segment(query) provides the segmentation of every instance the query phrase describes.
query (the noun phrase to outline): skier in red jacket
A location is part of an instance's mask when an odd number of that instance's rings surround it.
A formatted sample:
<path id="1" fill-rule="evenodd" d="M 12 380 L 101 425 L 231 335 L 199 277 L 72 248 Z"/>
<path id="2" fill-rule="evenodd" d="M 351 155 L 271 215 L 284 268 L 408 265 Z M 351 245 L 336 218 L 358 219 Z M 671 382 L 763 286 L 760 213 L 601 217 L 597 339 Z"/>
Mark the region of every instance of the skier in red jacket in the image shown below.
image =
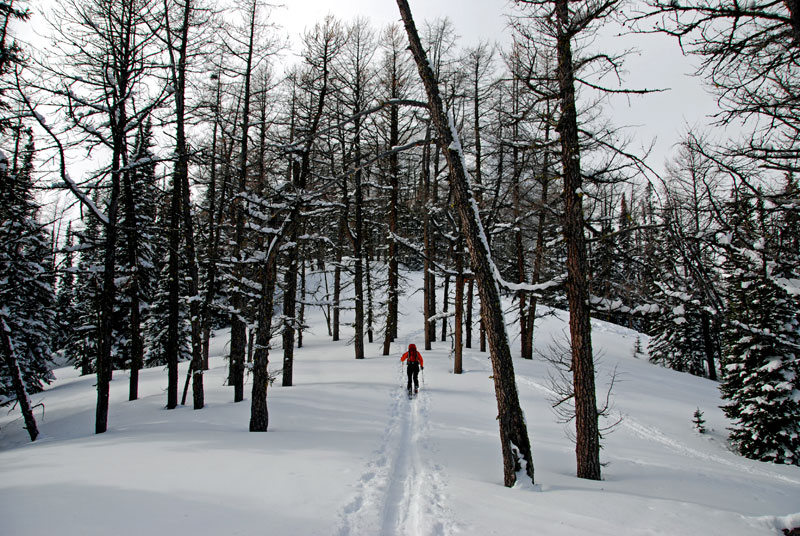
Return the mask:
<path id="1" fill-rule="evenodd" d="M 407 371 L 408 377 L 407 390 L 411 393 L 412 385 L 412 379 L 414 384 L 414 392 L 417 392 L 419 388 L 419 378 L 418 380 L 419 371 L 424 368 L 422 355 L 417 350 L 415 344 L 410 344 L 407 352 L 402 355 L 401 362 L 407 361 Z"/>

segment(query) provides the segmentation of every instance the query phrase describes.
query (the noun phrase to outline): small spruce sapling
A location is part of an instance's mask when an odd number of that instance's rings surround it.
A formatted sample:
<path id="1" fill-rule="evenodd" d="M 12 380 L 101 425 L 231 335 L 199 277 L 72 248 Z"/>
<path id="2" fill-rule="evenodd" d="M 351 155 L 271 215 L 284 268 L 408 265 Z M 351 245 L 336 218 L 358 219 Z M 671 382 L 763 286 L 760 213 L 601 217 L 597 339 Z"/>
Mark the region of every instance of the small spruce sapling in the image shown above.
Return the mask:
<path id="1" fill-rule="evenodd" d="M 693 421 L 694 428 L 699 432 L 697 433 L 703 434 L 707 431 L 705 427 L 705 420 L 703 417 L 703 413 L 698 407 L 693 416 Z"/>
<path id="2" fill-rule="evenodd" d="M 644 355 L 643 347 L 640 335 L 637 335 L 634 346 L 633 357 L 637 359 L 638 359 Z"/>

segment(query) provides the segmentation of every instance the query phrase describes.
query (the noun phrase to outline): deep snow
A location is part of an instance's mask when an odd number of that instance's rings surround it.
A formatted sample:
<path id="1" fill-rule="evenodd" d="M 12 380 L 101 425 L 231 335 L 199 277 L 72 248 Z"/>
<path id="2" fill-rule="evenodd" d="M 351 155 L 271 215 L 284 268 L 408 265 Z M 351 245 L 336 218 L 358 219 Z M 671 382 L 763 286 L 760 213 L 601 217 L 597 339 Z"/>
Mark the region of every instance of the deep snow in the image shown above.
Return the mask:
<path id="1" fill-rule="evenodd" d="M 225 386 L 227 331 L 214 338 L 212 366 L 205 378 L 207 408 L 165 410 L 166 373 L 160 368 L 142 371 L 139 401 L 127 402 L 127 374 L 117 370 L 113 384 L 108 433 L 94 435 L 95 380 L 68 368 L 56 370 L 57 382 L 33 399 L 42 436 L 30 444 L 17 408 L 0 415 L 0 534 L 11 536 L 172 535 L 451 535 L 527 534 L 550 535 L 776 535 L 789 526 L 800 526 L 800 468 L 749 461 L 729 451 L 717 387 L 713 382 L 657 367 L 633 355 L 637 333 L 611 324 L 593 321 L 593 339 L 598 361 L 598 385 L 601 390 L 616 367 L 613 414 L 623 421 L 603 439 L 603 482 L 576 479 L 574 454 L 568 431 L 551 409 L 547 361 L 515 359 L 517 382 L 533 448 L 537 486 L 503 487 L 495 401 L 488 357 L 474 349 L 466 351 L 463 375 L 453 375 L 450 342 L 437 342 L 424 356 L 423 386 L 417 398 L 408 400 L 402 386 L 406 382 L 398 359 L 410 341 L 423 348 L 420 293 L 405 295 L 399 337 L 390 357 L 382 357 L 380 342 L 366 345 L 367 359 L 356 361 L 347 342 L 330 342 L 322 315 L 313 310 L 303 349 L 296 350 L 295 386 L 269 388 L 270 432 L 248 433 L 249 401 L 233 404 L 231 388 Z M 536 322 L 536 348 L 543 352 L 566 333 L 566 313 L 559 312 Z M 692 415 L 698 407 L 703 411 L 709 433 L 701 435 L 692 428 Z M 273 368 L 281 362 L 280 348 L 272 351 Z"/>

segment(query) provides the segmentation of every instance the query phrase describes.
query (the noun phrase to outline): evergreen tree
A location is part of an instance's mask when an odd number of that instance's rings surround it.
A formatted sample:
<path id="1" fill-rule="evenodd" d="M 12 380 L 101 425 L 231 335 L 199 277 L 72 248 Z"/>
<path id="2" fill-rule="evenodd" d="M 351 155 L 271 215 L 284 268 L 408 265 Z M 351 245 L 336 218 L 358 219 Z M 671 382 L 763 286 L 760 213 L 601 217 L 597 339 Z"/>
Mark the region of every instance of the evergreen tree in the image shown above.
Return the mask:
<path id="1" fill-rule="evenodd" d="M 169 285 L 169 260 L 167 255 L 153 257 L 152 273 L 157 274 L 152 290 L 147 318 L 145 322 L 145 367 L 165 366 L 168 364 L 168 339 L 170 290 Z M 186 361 L 191 359 L 191 350 L 189 346 L 190 336 L 190 326 L 188 322 L 188 307 L 184 305 L 179 308 L 178 337 L 178 361 Z M 167 226 L 168 214 L 165 209 L 158 217 L 158 232 L 152 236 L 151 242 L 154 246 L 154 251 L 167 251 L 168 236 Z M 179 295 L 187 296 L 184 288 Z M 179 254 L 179 263 L 183 264 Z"/>
<path id="2" fill-rule="evenodd" d="M 4 153 L 0 152 L 0 317 L 2 328 L 8 336 L 9 347 L 4 348 L 5 357 L 0 366 L 0 400 L 16 399 L 21 395 L 13 384 L 18 372 L 27 393 L 41 391 L 44 384 L 53 379 L 50 369 L 50 331 L 54 323 L 54 291 L 52 283 L 52 255 L 48 237 L 38 219 L 38 206 L 34 200 L 32 175 L 34 151 L 32 132 L 23 131 L 28 138 L 18 170 L 11 165 Z"/>
<path id="3" fill-rule="evenodd" d="M 59 279 L 56 300 L 56 327 L 53 334 L 53 348 L 64 358 L 68 359 L 69 349 L 75 346 L 77 333 L 75 328 L 79 321 L 79 306 L 77 298 L 76 281 L 76 275 L 77 267 L 75 263 L 76 258 L 75 235 L 72 229 L 72 223 L 70 222 L 67 229 L 65 244 L 62 250 L 63 256 L 59 269 Z"/>
<path id="4" fill-rule="evenodd" d="M 127 368 L 131 375 L 129 400 L 138 399 L 138 371 L 143 365 L 143 322 L 156 276 L 153 263 L 154 249 L 157 245 L 158 238 L 154 228 L 156 211 L 159 198 L 156 187 L 155 168 L 151 125 L 148 121 L 139 127 L 133 152 L 130 158 L 129 170 L 124 175 L 121 196 L 121 230 L 126 239 L 120 243 L 116 258 L 120 260 L 118 283 L 121 291 L 117 305 L 116 342 L 115 360 L 119 368 Z"/>
<path id="5" fill-rule="evenodd" d="M 730 300 L 724 335 L 722 396 L 728 402 L 722 409 L 733 422 L 730 438 L 740 453 L 749 458 L 777 463 L 800 465 L 800 386 L 798 380 L 798 366 L 800 342 L 800 302 L 782 282 L 797 277 L 798 266 L 790 260 L 777 258 L 781 248 L 775 237 L 797 236 L 800 231 L 792 219 L 784 217 L 783 210 L 769 215 L 761 194 L 757 196 L 738 197 L 730 207 L 734 214 L 734 237 L 726 249 Z"/>
<path id="6" fill-rule="evenodd" d="M 653 298 L 659 305 L 661 311 L 653 320 L 651 327 L 651 337 L 648 347 L 651 362 L 661 364 L 677 371 L 684 372 L 699 376 L 705 376 L 705 354 L 701 329 L 701 320 L 697 311 L 698 302 L 689 289 L 675 278 L 670 281 L 659 281 L 656 285 L 657 290 Z"/>
<path id="7" fill-rule="evenodd" d="M 676 159 L 668 166 L 669 182 L 663 191 L 666 201 L 662 208 L 661 225 L 650 233 L 651 298 L 659 305 L 659 315 L 652 315 L 650 348 L 651 360 L 677 370 L 715 379 L 719 360 L 720 318 L 725 312 L 725 300 L 721 289 L 719 265 L 714 259 L 719 258 L 713 238 L 722 224 L 717 220 L 715 207 L 721 180 L 718 171 L 702 153 L 702 141 L 690 134 L 680 148 Z"/>
<path id="8" fill-rule="evenodd" d="M 652 246 L 654 256 L 652 261 L 656 270 L 655 279 L 652 283 L 650 300 L 658 305 L 658 314 L 653 314 L 650 324 L 651 338 L 648 345 L 648 350 L 650 361 L 678 371 L 700 376 L 706 375 L 704 364 L 706 359 L 702 329 L 702 301 L 693 287 L 691 279 L 679 257 L 669 253 L 679 250 L 675 234 L 669 231 L 676 225 L 676 212 L 668 205 L 664 211 L 664 224 Z"/>
<path id="9" fill-rule="evenodd" d="M 6 113 L 10 106 L 5 100 L 7 88 L 5 77 L 14 71 L 15 66 L 24 64 L 22 47 L 9 35 L 10 25 L 12 20 L 24 21 L 29 18 L 30 12 L 25 8 L 21 9 L 14 6 L 14 0 L 0 2 L 0 134 L 13 127 L 12 122 Z"/>

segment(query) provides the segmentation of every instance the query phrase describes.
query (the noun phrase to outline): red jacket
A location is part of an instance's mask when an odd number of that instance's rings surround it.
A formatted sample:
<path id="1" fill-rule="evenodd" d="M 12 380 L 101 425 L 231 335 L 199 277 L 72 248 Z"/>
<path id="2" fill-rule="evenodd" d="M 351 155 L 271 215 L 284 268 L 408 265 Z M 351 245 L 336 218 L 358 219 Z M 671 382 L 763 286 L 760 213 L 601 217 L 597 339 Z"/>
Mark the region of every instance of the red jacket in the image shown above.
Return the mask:
<path id="1" fill-rule="evenodd" d="M 408 358 L 409 363 L 419 362 L 420 366 L 424 366 L 422 355 L 418 352 L 414 344 L 410 344 L 407 352 L 402 355 L 401 362 L 405 362 Z"/>

